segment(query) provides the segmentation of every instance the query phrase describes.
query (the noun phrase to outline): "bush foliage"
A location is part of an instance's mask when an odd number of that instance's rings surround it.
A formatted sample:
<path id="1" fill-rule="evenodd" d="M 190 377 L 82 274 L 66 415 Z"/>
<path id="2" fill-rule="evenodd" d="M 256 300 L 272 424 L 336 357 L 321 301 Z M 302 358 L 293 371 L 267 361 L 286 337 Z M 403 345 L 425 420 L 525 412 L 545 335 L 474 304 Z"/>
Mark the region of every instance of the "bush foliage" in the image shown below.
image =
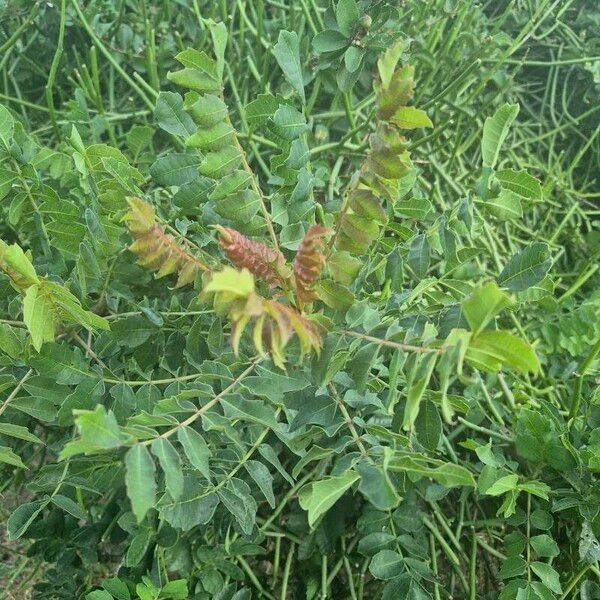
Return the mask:
<path id="1" fill-rule="evenodd" d="M 12 1 L 0 6 L 5 26 L 0 33 L 0 193 L 2 217 L 0 245 L 0 462 L 7 548 L 26 548 L 24 560 L 0 570 L 8 594 L 40 598 L 241 600 L 246 598 L 367 599 L 485 598 L 538 600 L 600 597 L 600 488 L 600 397 L 597 376 L 600 335 L 598 199 L 598 11 L 581 0 L 475 4 L 461 0 L 296 2 L 81 2 L 61 0 L 57 5 Z"/>

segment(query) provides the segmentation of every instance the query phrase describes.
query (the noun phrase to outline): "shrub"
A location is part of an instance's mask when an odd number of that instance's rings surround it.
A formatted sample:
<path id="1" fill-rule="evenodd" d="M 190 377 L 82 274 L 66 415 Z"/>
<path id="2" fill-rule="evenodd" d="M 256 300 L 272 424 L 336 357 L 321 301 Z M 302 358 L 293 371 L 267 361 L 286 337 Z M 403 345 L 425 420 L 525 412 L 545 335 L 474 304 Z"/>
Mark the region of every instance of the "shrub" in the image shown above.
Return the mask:
<path id="1" fill-rule="evenodd" d="M 9 539 L 30 538 L 29 553 L 53 565 L 37 585 L 39 597 L 234 599 L 262 597 L 440 598 L 447 585 L 455 597 L 478 598 L 482 588 L 500 598 L 563 598 L 597 562 L 598 468 L 595 397 L 586 378 L 598 353 L 598 294 L 563 320 L 555 293 L 556 239 L 523 238 L 518 221 L 545 201 L 544 183 L 504 158 L 520 104 L 505 103 L 487 112 L 476 154 L 478 167 L 455 183 L 451 172 L 441 175 L 460 191 L 459 198 L 438 198 L 437 180 L 429 180 L 411 154 L 426 140 L 440 135 L 420 94 L 404 40 L 394 36 L 395 12 L 383 2 L 367 13 L 354 0 L 340 0 L 312 42 L 320 69 L 335 76 L 336 93 L 347 101 L 374 68 L 372 92 L 360 110 L 347 115 L 349 130 L 324 149 L 332 155 L 324 162 L 306 88 L 298 34 L 282 28 L 271 51 L 286 83 L 280 90 L 241 99 L 232 77 L 226 86 L 228 31 L 224 24 L 201 20 L 213 50 L 183 49 L 166 79 L 179 91 L 146 89 L 159 133 L 142 124 L 128 130 L 125 147 L 93 140 L 75 123 L 56 147 L 27 132 L 17 113 L 0 105 L 0 189 L 8 218 L 0 245 L 4 318 L 0 324 L 1 380 L 7 395 L 0 407 L 0 459 L 12 485 L 26 482 L 27 497 L 6 520 Z M 537 349 L 544 337 L 581 358 L 575 381 L 566 394 L 551 391 L 562 365 Z M 498 242 L 497 233 L 510 225 L 520 232 Z M 559 320 L 528 319 L 526 315 L 559 314 Z"/>

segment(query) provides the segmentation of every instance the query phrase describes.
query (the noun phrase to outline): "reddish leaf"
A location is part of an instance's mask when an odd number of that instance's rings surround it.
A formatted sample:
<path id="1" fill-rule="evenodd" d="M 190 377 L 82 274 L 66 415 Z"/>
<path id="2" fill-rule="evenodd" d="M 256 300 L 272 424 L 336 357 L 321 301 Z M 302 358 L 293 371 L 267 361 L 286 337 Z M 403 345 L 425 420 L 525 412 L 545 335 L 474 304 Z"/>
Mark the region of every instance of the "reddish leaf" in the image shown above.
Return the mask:
<path id="1" fill-rule="evenodd" d="M 129 201 L 130 210 L 123 218 L 134 241 L 128 249 L 139 257 L 138 264 L 149 269 L 157 271 L 156 277 L 158 278 L 178 272 L 177 288 L 193 282 L 197 274 L 201 271 L 209 271 L 208 267 L 184 249 L 156 223 L 154 208 L 136 197 Z"/>
<path id="2" fill-rule="evenodd" d="M 278 287 L 285 287 L 285 282 L 289 276 L 284 256 L 279 251 L 272 249 L 261 243 L 251 240 L 234 229 L 219 226 L 220 244 L 231 263 L 239 268 L 245 268 L 258 277 L 264 280 L 271 288 Z"/>
<path id="3" fill-rule="evenodd" d="M 298 299 L 303 303 L 310 302 L 316 298 L 316 296 L 312 288 L 320 276 L 325 264 L 325 257 L 322 252 L 326 238 L 331 232 L 327 229 L 323 227 L 315 225 L 310 228 L 302 241 L 295 258 L 293 266 L 294 277 Z"/>

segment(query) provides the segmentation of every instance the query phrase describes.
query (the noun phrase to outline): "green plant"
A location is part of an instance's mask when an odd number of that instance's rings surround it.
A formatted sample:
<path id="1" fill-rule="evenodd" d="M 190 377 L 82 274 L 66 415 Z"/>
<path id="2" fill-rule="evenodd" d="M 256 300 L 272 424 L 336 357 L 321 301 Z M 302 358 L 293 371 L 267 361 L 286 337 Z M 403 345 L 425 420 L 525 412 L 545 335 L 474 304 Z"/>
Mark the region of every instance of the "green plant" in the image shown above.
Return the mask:
<path id="1" fill-rule="evenodd" d="M 593 228 L 594 210 L 561 207 L 552 176 L 587 191 L 589 168 L 551 175 L 539 155 L 519 153 L 529 134 L 529 97 L 521 88 L 492 108 L 480 57 L 510 65 L 502 38 L 480 49 L 476 33 L 497 27 L 493 15 L 456 2 L 435 3 L 442 16 L 429 28 L 424 7 L 342 1 L 323 11 L 316 2 L 265 9 L 238 1 L 233 21 L 225 19 L 228 4 L 193 3 L 194 27 L 162 2 L 138 9 L 126 3 L 107 3 L 98 14 L 113 25 L 96 33 L 80 4 L 63 2 L 55 13 L 60 36 L 86 32 L 106 62 L 64 51 L 77 64 L 74 99 L 60 112 L 47 99 L 50 127 L 33 134 L 34 119 L 7 93 L 7 107 L 0 106 L 0 190 L 4 218 L 0 260 L 3 317 L 0 326 L 0 461 L 7 476 L 3 490 L 26 490 L 6 522 L 10 542 L 30 539 L 29 554 L 47 565 L 35 588 L 39 598 L 338 598 L 593 598 L 598 572 L 598 391 L 594 379 L 598 350 L 598 301 Z M 159 23 L 181 22 L 194 50 L 168 31 L 154 41 Z M 455 58 L 464 68 L 455 81 L 438 82 L 441 66 Z M 523 24 L 526 32 L 545 22 L 543 1 Z M 136 55 L 125 25 L 146 45 L 145 61 Z M 477 106 L 454 90 L 486 89 Z M 310 47 L 320 52 L 320 71 L 308 75 Z M 63 51 L 60 45 L 48 68 L 51 84 Z M 247 46 L 251 78 L 238 61 Z M 24 23 L 50 9 L 37 4 Z M 574 239 L 565 251 L 556 242 L 569 234 Z M 109 52 L 122 43 L 123 59 Z M 69 92 L 65 81 L 56 97 Z"/>

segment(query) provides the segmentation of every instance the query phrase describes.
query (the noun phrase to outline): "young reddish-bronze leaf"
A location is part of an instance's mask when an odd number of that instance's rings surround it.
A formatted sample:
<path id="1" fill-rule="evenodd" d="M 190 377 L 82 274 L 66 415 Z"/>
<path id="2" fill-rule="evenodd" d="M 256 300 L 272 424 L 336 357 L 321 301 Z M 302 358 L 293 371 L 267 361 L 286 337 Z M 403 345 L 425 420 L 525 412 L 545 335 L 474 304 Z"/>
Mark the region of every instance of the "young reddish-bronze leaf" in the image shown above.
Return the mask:
<path id="1" fill-rule="evenodd" d="M 303 239 L 296 255 L 293 265 L 293 272 L 297 295 L 299 300 L 304 303 L 310 302 L 314 300 L 316 296 L 312 288 L 320 276 L 325 264 L 325 257 L 322 251 L 325 243 L 325 239 L 330 235 L 331 231 L 321 226 L 315 225 L 310 228 Z"/>
<path id="2" fill-rule="evenodd" d="M 279 287 L 283 288 L 289 275 L 284 256 L 278 251 L 270 248 L 262 243 L 251 240 L 234 229 L 218 226 L 217 228 L 220 234 L 220 244 L 231 263 L 239 268 L 245 268 L 268 284 L 272 288 Z"/>
<path id="3" fill-rule="evenodd" d="M 192 283 L 199 272 L 209 270 L 207 266 L 184 249 L 156 223 L 154 208 L 136 197 L 129 200 L 130 210 L 123 218 L 134 241 L 128 249 L 139 257 L 138 264 L 157 272 L 155 277 L 160 278 L 170 274 L 178 273 L 176 288 Z"/>
<path id="4" fill-rule="evenodd" d="M 300 359 L 313 350 L 319 352 L 322 342 L 319 325 L 289 306 L 271 299 L 266 299 L 255 292 L 253 275 L 246 269 L 239 271 L 231 267 L 226 267 L 223 271 L 210 274 L 201 296 L 205 301 L 210 297 L 216 313 L 228 317 L 232 325 L 231 342 L 233 350 L 237 355 L 243 331 L 250 325 L 252 329 L 252 339 L 255 347 L 259 354 L 264 355 L 269 354 L 277 366 L 284 368 L 285 359 L 284 350 L 289 341 L 296 335 L 300 348 Z"/>

